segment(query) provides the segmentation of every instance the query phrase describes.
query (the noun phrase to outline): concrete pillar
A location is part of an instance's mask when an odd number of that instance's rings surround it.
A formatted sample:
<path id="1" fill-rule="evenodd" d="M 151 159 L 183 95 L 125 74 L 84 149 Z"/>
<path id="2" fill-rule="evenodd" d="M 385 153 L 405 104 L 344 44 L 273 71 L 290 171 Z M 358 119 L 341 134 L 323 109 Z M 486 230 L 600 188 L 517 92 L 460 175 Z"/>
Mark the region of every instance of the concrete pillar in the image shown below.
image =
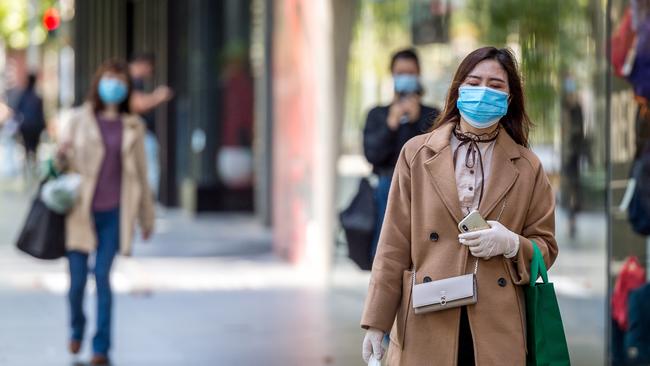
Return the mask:
<path id="1" fill-rule="evenodd" d="M 274 120 L 273 137 L 274 163 L 273 215 L 274 219 L 274 247 L 277 253 L 305 269 L 305 274 L 318 283 L 325 283 L 332 258 L 336 215 L 335 208 L 336 163 L 339 147 L 338 143 L 343 112 L 345 73 L 351 31 L 355 12 L 343 13 L 358 6 L 356 1 L 322 0 L 286 0 L 281 2 L 276 2 L 274 31 L 273 68 Z"/>

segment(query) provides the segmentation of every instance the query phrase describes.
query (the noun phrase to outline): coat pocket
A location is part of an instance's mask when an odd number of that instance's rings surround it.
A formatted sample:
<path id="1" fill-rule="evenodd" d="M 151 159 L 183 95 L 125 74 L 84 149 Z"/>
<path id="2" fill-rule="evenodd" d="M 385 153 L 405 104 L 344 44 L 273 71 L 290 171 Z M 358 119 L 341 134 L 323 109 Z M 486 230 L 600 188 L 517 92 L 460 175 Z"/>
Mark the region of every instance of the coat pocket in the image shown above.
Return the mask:
<path id="1" fill-rule="evenodd" d="M 400 306 L 398 310 L 393 328 L 390 335 L 391 341 L 397 345 L 403 351 L 405 341 L 407 322 L 411 308 L 411 301 L 412 271 L 407 270 L 403 272 L 402 294 Z"/>

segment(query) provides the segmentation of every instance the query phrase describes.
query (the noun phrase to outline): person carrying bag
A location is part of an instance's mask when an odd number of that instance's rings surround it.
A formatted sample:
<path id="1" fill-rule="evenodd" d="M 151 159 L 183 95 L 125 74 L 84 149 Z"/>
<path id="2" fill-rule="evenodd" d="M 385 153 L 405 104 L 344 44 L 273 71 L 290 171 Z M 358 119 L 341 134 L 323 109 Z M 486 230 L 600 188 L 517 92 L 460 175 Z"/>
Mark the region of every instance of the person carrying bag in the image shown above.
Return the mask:
<path id="1" fill-rule="evenodd" d="M 147 178 L 147 165 L 144 147 L 145 128 L 140 118 L 129 110 L 129 99 L 131 88 L 127 63 L 113 58 L 104 62 L 95 72 L 86 103 L 72 111 L 58 134 L 58 157 L 60 165 L 68 167 L 65 171 L 76 174 L 80 177 L 78 196 L 72 208 L 66 215 L 66 255 L 68 259 L 70 282 L 68 294 L 70 316 L 68 350 L 73 354 L 79 353 L 88 336 L 86 327 L 85 290 L 89 272 L 94 275 L 97 299 L 97 311 L 95 333 L 92 337 L 92 357 L 89 363 L 94 366 L 110 364 L 109 353 L 112 347 L 112 333 L 113 293 L 110 279 L 114 261 L 118 254 L 127 256 L 132 253 L 133 239 L 136 229 L 140 230 L 143 240 L 147 240 L 153 232 L 155 215 L 153 197 Z M 69 182 L 59 182 L 61 187 L 53 187 L 53 191 L 64 191 Z"/>
<path id="2" fill-rule="evenodd" d="M 384 358 L 383 337 L 390 332 L 390 345 L 385 356 L 390 366 L 468 366 L 525 365 L 530 345 L 527 341 L 525 291 L 531 282 L 531 263 L 536 245 L 549 268 L 558 256 L 558 246 L 555 237 L 555 195 L 540 160 L 529 147 L 528 135 L 532 124 L 526 112 L 523 89 L 515 58 L 511 50 L 483 47 L 472 52 L 461 62 L 449 88 L 445 108 L 429 133 L 411 138 L 401 151 L 390 188 L 389 199 L 360 326 L 367 331 L 361 349 L 364 361 Z"/>

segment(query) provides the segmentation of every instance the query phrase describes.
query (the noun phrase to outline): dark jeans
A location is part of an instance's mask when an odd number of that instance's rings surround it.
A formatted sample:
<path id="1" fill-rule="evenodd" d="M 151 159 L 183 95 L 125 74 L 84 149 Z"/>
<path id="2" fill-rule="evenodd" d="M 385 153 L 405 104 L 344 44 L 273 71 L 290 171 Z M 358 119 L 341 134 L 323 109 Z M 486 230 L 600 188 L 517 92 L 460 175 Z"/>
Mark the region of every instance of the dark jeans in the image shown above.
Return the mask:
<path id="1" fill-rule="evenodd" d="M 110 346 L 111 334 L 111 319 L 112 295 L 109 276 L 113 260 L 119 249 L 119 209 L 93 213 L 98 243 L 95 256 L 94 273 L 97 291 L 97 326 L 96 333 L 93 339 L 93 353 L 107 356 Z M 69 304 L 70 302 L 72 339 L 82 341 L 84 334 L 86 319 L 83 309 L 83 303 L 88 271 L 88 254 L 77 251 L 70 251 L 67 255 L 69 261 L 70 279 Z"/>
<path id="2" fill-rule="evenodd" d="M 378 242 L 385 213 L 387 206 L 388 197 L 391 184 L 392 176 L 386 175 L 379 175 L 378 184 L 375 193 L 375 201 L 377 210 L 377 214 L 375 230 L 375 234 L 373 239 L 371 255 L 373 259 L 376 253 Z"/>

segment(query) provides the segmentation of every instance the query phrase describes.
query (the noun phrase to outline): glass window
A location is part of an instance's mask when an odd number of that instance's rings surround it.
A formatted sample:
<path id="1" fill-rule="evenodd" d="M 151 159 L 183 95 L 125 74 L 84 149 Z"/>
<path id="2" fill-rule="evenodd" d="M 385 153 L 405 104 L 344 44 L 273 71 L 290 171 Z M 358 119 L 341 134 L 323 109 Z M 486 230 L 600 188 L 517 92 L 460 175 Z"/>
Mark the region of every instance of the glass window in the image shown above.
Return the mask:
<path id="1" fill-rule="evenodd" d="M 650 96 L 650 1 L 644 0 L 612 1 L 610 14 L 612 27 L 610 39 L 612 80 L 610 101 L 611 109 L 611 180 L 610 184 L 612 201 L 610 220 L 612 230 L 611 257 L 610 267 L 612 291 L 611 312 L 611 360 L 613 365 L 633 365 L 650 363 L 650 321 L 647 310 L 650 302 L 650 287 L 648 280 L 650 217 L 650 115 L 648 100 Z"/>

